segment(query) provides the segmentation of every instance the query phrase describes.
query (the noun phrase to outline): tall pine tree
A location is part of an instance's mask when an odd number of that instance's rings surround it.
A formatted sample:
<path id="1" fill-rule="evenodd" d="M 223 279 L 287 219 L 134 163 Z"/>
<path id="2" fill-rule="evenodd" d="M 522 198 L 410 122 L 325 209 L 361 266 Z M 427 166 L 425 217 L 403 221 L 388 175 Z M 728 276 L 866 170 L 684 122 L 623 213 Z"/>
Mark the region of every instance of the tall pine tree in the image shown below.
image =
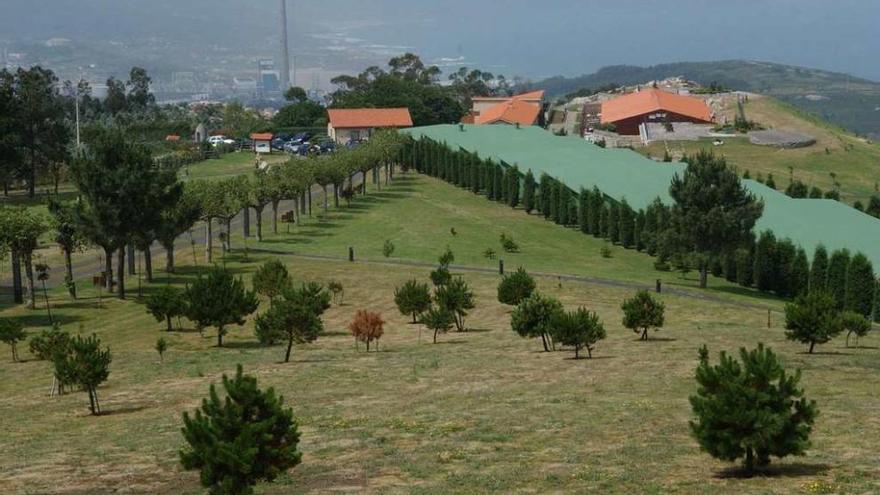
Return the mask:
<path id="1" fill-rule="evenodd" d="M 608 219 L 608 237 L 611 242 L 615 244 L 620 241 L 620 208 L 616 202 L 612 202 L 609 208 Z"/>
<path id="2" fill-rule="evenodd" d="M 847 249 L 833 251 L 829 261 L 828 272 L 827 291 L 833 298 L 839 309 L 844 309 L 846 302 L 846 279 L 850 261 L 850 254 Z"/>
<path id="3" fill-rule="evenodd" d="M 776 240 L 774 235 L 769 230 L 761 233 L 755 247 L 754 258 L 753 280 L 756 287 L 761 291 L 768 292 L 776 289 L 776 285 L 777 272 L 775 260 L 776 260 Z"/>
<path id="4" fill-rule="evenodd" d="M 634 212 L 624 197 L 621 201 L 619 212 L 619 222 L 620 242 L 624 248 L 630 248 L 634 246 L 634 242 L 635 232 L 634 234 L 635 225 Z"/>
<path id="5" fill-rule="evenodd" d="M 820 291 L 825 291 L 827 287 L 828 255 L 826 248 L 821 243 L 816 248 L 814 253 L 810 276 L 809 288 L 811 292 Z"/>
<path id="6" fill-rule="evenodd" d="M 872 318 L 874 299 L 874 291 L 876 283 L 872 264 L 865 255 L 861 253 L 857 253 L 852 258 L 848 267 L 845 294 L 845 310 L 856 312 L 868 319 Z"/>
<path id="7" fill-rule="evenodd" d="M 530 168 L 525 175 L 523 195 L 523 206 L 526 212 L 530 214 L 536 208 L 536 188 L 537 184 Z"/>
<path id="8" fill-rule="evenodd" d="M 589 220 L 590 212 L 590 205 L 591 199 L 589 191 L 581 187 L 578 198 L 578 225 L 581 232 L 587 234 L 591 233 Z"/>

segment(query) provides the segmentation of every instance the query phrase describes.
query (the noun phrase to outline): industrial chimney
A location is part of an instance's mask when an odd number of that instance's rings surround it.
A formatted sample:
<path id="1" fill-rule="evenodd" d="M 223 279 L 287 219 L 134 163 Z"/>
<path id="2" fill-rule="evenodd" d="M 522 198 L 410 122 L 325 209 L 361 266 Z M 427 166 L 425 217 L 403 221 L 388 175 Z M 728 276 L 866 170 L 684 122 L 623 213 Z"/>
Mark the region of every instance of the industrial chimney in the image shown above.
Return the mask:
<path id="1" fill-rule="evenodd" d="M 281 0 L 281 13 L 280 17 L 281 21 L 281 38 L 282 58 L 280 80 L 280 84 L 282 93 L 291 87 L 290 74 L 290 62 L 288 40 L 288 25 L 286 0 Z"/>

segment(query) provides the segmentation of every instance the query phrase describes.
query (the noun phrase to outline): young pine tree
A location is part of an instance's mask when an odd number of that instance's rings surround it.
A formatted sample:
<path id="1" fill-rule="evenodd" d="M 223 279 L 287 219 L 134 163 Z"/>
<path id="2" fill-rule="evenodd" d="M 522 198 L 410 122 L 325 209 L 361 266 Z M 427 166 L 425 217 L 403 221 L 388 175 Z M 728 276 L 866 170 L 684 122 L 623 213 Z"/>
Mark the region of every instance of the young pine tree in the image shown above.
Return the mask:
<path id="1" fill-rule="evenodd" d="M 504 276 L 498 286 L 497 291 L 497 300 L 503 304 L 514 306 L 518 305 L 524 300 L 533 294 L 536 288 L 536 284 L 534 280 L 524 269 L 520 267 L 516 271 L 509 275 Z"/>
<path id="2" fill-rule="evenodd" d="M 588 311 L 581 307 L 576 310 L 569 312 L 559 311 L 554 314 L 551 323 L 554 341 L 566 346 L 574 347 L 575 353 L 575 359 L 580 359 L 580 349 L 587 349 L 588 358 L 592 358 L 592 352 L 596 343 L 606 337 L 606 332 L 604 326 L 596 313 Z"/>
<path id="3" fill-rule="evenodd" d="M 257 293 L 274 301 L 289 285 L 291 281 L 288 271 L 283 263 L 279 260 L 275 259 L 271 259 L 263 263 L 255 273 L 252 280 L 252 284 L 254 289 Z"/>
<path id="4" fill-rule="evenodd" d="M 552 345 L 552 322 L 554 315 L 562 310 L 562 304 L 555 298 L 543 296 L 539 293 L 535 292 L 523 301 L 513 311 L 511 317 L 511 327 L 519 336 L 526 338 L 541 337 L 543 346 L 545 352 L 550 352 Z"/>
<path id="5" fill-rule="evenodd" d="M 816 344 L 825 344 L 843 331 L 843 324 L 840 310 L 834 298 L 827 293 L 819 292 L 814 292 L 807 295 L 798 297 L 794 302 L 785 306 L 785 334 L 788 339 L 810 345 L 808 351 L 811 355 Z"/>
<path id="6" fill-rule="evenodd" d="M 637 291 L 635 296 L 624 301 L 621 307 L 624 313 L 623 323 L 624 327 L 631 329 L 636 333 L 641 333 L 640 340 L 648 341 L 648 331 L 652 328 L 658 330 L 664 325 L 665 315 L 665 305 L 660 301 L 654 298 L 650 293 L 645 290 Z"/>
<path id="7" fill-rule="evenodd" d="M 301 462 L 302 454 L 297 450 L 300 434 L 291 409 L 283 407 L 284 398 L 276 394 L 273 388 L 263 391 L 259 389 L 255 378 L 243 374 L 242 366 L 238 364 L 236 374 L 231 380 L 224 374 L 222 383 L 227 396 L 221 399 L 212 383 L 209 396 L 193 416 L 184 411 L 182 432 L 187 445 L 180 452 L 181 463 L 186 470 L 201 470 L 201 484 L 213 494 L 253 494 L 253 486 L 260 481 L 272 481 L 280 475 Z"/>
<path id="8" fill-rule="evenodd" d="M 26 335 L 22 324 L 19 320 L 10 318 L 0 318 L 0 341 L 9 345 L 11 349 L 13 363 L 19 360 L 17 349 L 17 344 L 25 339 Z"/>
<path id="9" fill-rule="evenodd" d="M 77 335 L 70 340 L 67 352 L 63 353 L 56 353 L 53 359 L 56 371 L 56 376 L 63 377 L 63 383 L 77 385 L 87 392 L 89 397 L 91 414 L 96 415 L 101 413 L 97 392 L 97 387 L 109 377 L 109 365 L 112 360 L 109 348 L 100 349 L 101 342 L 94 334 L 88 337 Z"/>
<path id="10" fill-rule="evenodd" d="M 220 267 L 213 267 L 206 277 L 201 275 L 189 286 L 186 292 L 186 299 L 188 307 L 187 314 L 188 318 L 198 324 L 200 328 L 211 327 L 217 327 L 217 339 L 218 347 L 222 347 L 223 338 L 227 332 L 226 327 L 232 324 L 243 325 L 245 317 L 253 313 L 257 308 L 259 303 L 255 291 L 246 291 L 243 282 L 239 279 L 235 279 L 230 272 Z"/>
<path id="11" fill-rule="evenodd" d="M 704 345 L 699 352 L 700 361 L 696 370 L 697 392 L 690 400 L 695 419 L 690 422 L 691 431 L 702 449 L 717 459 L 732 461 L 742 458 L 746 472 L 752 472 L 755 468 L 769 464 L 771 456 L 781 458 L 790 455 L 802 455 L 809 446 L 809 436 L 818 411 L 815 401 L 808 401 L 799 385 L 800 369 L 793 374 L 787 374 L 775 354 L 760 343 L 755 350 L 740 349 L 740 361 L 722 351 L 719 364 L 710 365 L 708 349 Z"/>
<path id="12" fill-rule="evenodd" d="M 412 315 L 412 323 L 417 323 L 419 316 L 430 308 L 431 304 L 431 295 L 428 285 L 424 283 L 419 283 L 415 280 L 410 280 L 400 287 L 395 289 L 394 296 L 395 303 L 402 315 Z"/>
<path id="13" fill-rule="evenodd" d="M 182 290 L 173 287 L 166 284 L 148 296 L 146 300 L 146 308 L 149 313 L 155 317 L 157 322 L 166 321 L 166 331 L 172 331 L 172 318 L 183 316 L 187 313 L 187 306 L 186 299 Z"/>

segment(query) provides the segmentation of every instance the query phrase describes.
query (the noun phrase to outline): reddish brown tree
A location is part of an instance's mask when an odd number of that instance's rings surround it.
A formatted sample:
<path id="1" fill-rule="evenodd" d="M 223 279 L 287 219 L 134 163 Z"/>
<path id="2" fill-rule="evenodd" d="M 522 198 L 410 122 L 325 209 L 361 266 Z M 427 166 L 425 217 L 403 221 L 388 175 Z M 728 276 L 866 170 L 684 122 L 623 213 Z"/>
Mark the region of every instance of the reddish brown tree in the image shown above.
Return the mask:
<path id="1" fill-rule="evenodd" d="M 384 332 L 384 326 L 385 322 L 382 318 L 380 314 L 364 310 L 358 310 L 353 320 L 348 327 L 354 337 L 358 341 L 366 343 L 367 351 L 370 351 L 370 342 L 376 341 L 375 347 L 378 352 L 378 342 Z"/>

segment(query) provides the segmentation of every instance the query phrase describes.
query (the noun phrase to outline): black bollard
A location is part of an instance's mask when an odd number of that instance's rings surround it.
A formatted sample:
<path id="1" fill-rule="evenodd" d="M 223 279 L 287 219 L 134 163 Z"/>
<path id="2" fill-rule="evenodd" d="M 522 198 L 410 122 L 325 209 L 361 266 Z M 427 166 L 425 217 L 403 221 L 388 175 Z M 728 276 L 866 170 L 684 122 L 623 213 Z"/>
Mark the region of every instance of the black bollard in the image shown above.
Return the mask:
<path id="1" fill-rule="evenodd" d="M 499 259 L 499 273 L 500 275 L 504 275 L 504 263 L 503 259 Z"/>
<path id="2" fill-rule="evenodd" d="M 349 247 L 349 260 L 350 262 L 354 262 L 354 251 L 353 247 Z"/>
<path id="3" fill-rule="evenodd" d="M 662 284 L 660 279 L 657 279 L 656 282 L 655 292 L 660 293 L 662 292 Z"/>

